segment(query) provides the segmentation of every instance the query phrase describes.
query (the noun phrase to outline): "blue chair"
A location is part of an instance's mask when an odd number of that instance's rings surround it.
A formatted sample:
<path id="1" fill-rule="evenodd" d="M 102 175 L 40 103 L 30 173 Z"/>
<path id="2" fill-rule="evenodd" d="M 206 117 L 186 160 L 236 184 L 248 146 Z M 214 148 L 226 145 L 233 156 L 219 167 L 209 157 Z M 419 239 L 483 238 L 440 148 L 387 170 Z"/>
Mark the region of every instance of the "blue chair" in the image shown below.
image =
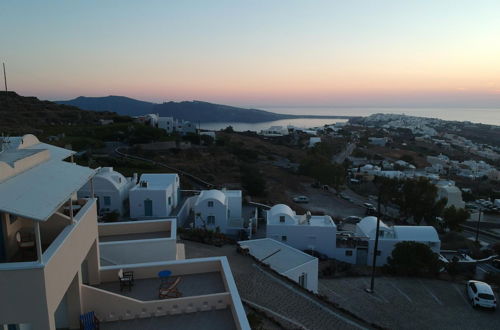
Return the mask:
<path id="1" fill-rule="evenodd" d="M 96 316 L 94 312 L 92 311 L 93 312 L 89 312 L 82 315 L 80 315 L 80 329 L 83 330 L 89 330 L 100 329 L 100 323 Z"/>

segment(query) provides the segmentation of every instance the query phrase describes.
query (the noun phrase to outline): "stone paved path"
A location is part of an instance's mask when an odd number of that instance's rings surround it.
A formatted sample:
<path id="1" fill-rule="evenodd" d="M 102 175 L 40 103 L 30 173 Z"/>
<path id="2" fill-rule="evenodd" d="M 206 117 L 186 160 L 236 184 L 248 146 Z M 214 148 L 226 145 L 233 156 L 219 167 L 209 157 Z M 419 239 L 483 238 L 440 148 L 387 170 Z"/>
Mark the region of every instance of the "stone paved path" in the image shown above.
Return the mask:
<path id="1" fill-rule="evenodd" d="M 308 295 L 277 276 L 256 266 L 254 261 L 249 257 L 237 254 L 235 246 L 225 246 L 221 248 L 185 241 L 186 257 L 190 258 L 214 256 L 227 256 L 241 297 L 249 301 L 269 309 L 292 320 L 310 330 L 345 329 L 366 329 L 368 326 L 323 303 L 319 300 Z"/>

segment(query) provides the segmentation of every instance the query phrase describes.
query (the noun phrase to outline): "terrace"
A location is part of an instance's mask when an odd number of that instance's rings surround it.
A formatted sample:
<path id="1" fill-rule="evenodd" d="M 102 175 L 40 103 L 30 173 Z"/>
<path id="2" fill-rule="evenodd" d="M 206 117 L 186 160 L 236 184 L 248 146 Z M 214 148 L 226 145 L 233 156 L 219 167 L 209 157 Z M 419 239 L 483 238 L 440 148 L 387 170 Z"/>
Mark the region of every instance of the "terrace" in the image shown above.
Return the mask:
<path id="1" fill-rule="evenodd" d="M 121 266 L 109 266 L 101 267 L 100 275 L 101 283 L 93 286 L 82 285 L 82 296 L 83 310 L 94 311 L 101 322 L 102 329 L 148 329 L 167 328 L 198 329 L 202 323 L 204 329 L 246 329 L 246 321 L 244 313 L 226 258 L 213 258 L 195 259 L 127 265 L 124 270 L 134 272 L 134 284 L 130 290 L 120 291 L 120 286 L 118 280 L 118 272 Z M 170 270 L 172 279 L 181 278 L 177 288 L 182 295 L 178 298 L 160 299 L 158 295 L 160 280 L 157 274 L 163 270 Z"/>
<path id="2" fill-rule="evenodd" d="M 225 292 L 224 284 L 220 272 L 208 272 L 206 273 L 180 275 L 181 280 L 176 288 L 181 292 L 182 297 L 199 296 Z M 135 299 L 145 301 L 158 300 L 159 287 L 161 282 L 159 278 L 155 278 L 139 279 L 134 281 L 134 285 L 130 291 L 120 291 L 120 286 L 119 281 L 103 283 L 96 286 L 98 288 Z"/>

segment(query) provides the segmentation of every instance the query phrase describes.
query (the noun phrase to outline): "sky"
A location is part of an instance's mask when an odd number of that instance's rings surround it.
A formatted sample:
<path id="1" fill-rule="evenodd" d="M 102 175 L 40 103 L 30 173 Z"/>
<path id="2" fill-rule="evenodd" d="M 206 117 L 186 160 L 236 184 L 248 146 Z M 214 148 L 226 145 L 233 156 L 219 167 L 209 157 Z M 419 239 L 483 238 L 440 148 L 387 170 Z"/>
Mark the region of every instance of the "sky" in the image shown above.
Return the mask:
<path id="1" fill-rule="evenodd" d="M 413 106 L 500 107 L 500 1 L 422 0 L 407 1 L 365 0 L 293 1 L 255 0 L 112 1 L 49 1 L 1 0 L 0 5 L 0 61 L 6 63 L 9 89 L 21 94 L 52 100 L 70 99 L 81 95 L 90 96 L 122 95 L 155 102 L 189 100 L 201 100 L 239 106 L 267 107 L 278 106 Z"/>

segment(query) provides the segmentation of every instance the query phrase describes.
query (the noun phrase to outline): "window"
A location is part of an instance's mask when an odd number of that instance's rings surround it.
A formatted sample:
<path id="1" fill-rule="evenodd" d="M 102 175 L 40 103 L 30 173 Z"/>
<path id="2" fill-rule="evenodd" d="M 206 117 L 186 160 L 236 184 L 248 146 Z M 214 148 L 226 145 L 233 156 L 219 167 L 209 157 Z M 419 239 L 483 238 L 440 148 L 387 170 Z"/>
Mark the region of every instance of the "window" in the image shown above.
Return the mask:
<path id="1" fill-rule="evenodd" d="M 281 240 L 284 242 L 288 241 L 287 240 L 287 236 L 281 236 Z"/>
<path id="2" fill-rule="evenodd" d="M 215 223 L 215 216 L 208 216 L 207 219 L 207 224 L 210 225 L 214 225 Z"/>
<path id="3" fill-rule="evenodd" d="M 111 204 L 111 200 L 110 196 L 103 196 L 104 204 L 105 206 L 109 206 Z"/>
<path id="4" fill-rule="evenodd" d="M 306 288 L 307 286 L 307 275 L 306 273 L 302 273 L 299 277 L 299 281 L 298 281 L 300 286 Z"/>
<path id="5" fill-rule="evenodd" d="M 168 197 L 168 205 L 171 205 L 171 197 Z"/>
<path id="6" fill-rule="evenodd" d="M 352 256 L 353 255 L 353 251 L 351 250 L 346 250 L 345 252 L 345 256 Z"/>
<path id="7" fill-rule="evenodd" d="M 9 222 L 11 225 L 16 222 L 17 218 L 17 216 L 12 214 L 9 214 Z"/>
<path id="8" fill-rule="evenodd" d="M 213 207 L 214 206 L 214 202 L 212 201 L 208 201 L 208 207 Z"/>
<path id="9" fill-rule="evenodd" d="M 280 216 L 280 223 L 284 223 L 285 221 L 285 216 Z"/>

